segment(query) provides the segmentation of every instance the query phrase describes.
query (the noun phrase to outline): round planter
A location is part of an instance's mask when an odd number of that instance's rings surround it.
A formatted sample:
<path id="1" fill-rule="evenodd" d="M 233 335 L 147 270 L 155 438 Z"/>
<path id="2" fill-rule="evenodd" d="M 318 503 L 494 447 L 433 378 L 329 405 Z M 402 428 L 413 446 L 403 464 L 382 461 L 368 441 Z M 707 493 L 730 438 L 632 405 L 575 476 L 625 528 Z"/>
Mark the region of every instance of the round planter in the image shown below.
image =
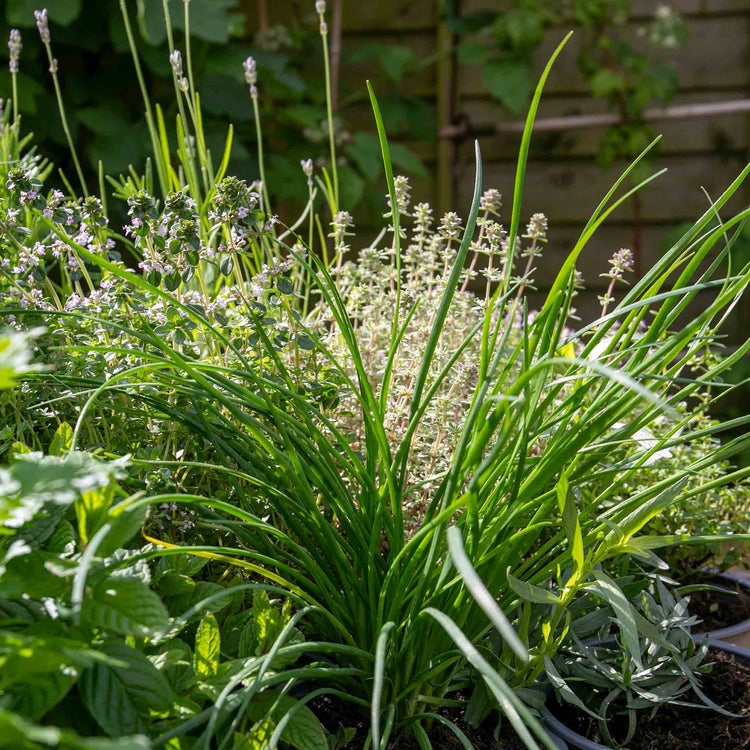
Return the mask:
<path id="1" fill-rule="evenodd" d="M 707 632 L 710 642 L 713 644 L 717 642 L 724 644 L 727 640 L 744 634 L 750 632 L 750 617 L 733 625 Z M 717 578 L 722 579 L 733 586 L 738 584 L 742 588 L 750 594 L 750 578 L 742 575 L 726 572 L 717 576 Z M 750 657 L 750 648 L 738 646 L 735 647 L 740 649 L 744 653 Z"/>
<path id="2" fill-rule="evenodd" d="M 545 705 L 542 709 L 542 714 L 547 731 L 555 741 L 560 740 L 565 744 L 561 747 L 571 750 L 612 750 L 612 748 L 590 740 L 565 726 Z M 724 651 L 735 656 L 738 662 L 750 666 L 750 649 L 743 648 L 734 644 L 717 641 L 711 641 L 711 648 Z"/>

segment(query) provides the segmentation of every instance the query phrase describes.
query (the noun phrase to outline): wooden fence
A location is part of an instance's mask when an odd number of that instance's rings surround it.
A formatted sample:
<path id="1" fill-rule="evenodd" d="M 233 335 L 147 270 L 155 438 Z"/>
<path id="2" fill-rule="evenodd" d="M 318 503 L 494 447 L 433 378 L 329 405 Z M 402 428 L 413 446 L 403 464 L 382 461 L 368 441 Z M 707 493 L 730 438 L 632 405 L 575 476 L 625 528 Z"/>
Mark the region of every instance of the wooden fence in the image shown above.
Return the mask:
<path id="1" fill-rule="evenodd" d="M 373 43 L 407 45 L 421 58 L 437 55 L 438 63 L 426 66 L 405 81 L 401 91 L 434 106 L 440 128 L 462 122 L 465 137 L 421 140 L 409 143 L 423 158 L 430 172 L 428 179 L 413 181 L 415 198 L 429 200 L 441 208 L 467 212 L 473 181 L 473 132 L 489 133 L 498 124 L 514 119 L 485 90 L 478 69 L 439 53 L 450 49 L 452 36 L 440 19 L 444 0 L 342 0 L 343 61 L 361 45 Z M 657 121 L 651 127 L 664 136 L 652 166 L 669 172 L 646 190 L 641 201 L 639 228 L 641 252 L 644 266 L 658 257 L 666 232 L 704 212 L 708 202 L 701 188 L 716 197 L 748 161 L 750 141 L 750 116 L 747 111 L 703 117 Z M 550 223 L 550 243 L 538 273 L 539 294 L 543 293 L 586 220 L 623 165 L 604 171 L 593 161 L 604 127 L 540 133 L 534 139 L 528 170 L 523 214 L 544 211 Z M 671 0 L 668 4 L 686 15 L 690 32 L 688 41 L 674 56 L 680 84 L 674 105 L 726 102 L 750 98 L 750 0 Z M 606 112 L 605 104 L 590 97 L 576 67 L 577 43 L 574 37 L 556 64 L 548 83 L 538 117 L 576 115 Z M 606 267 L 606 260 L 619 246 L 632 246 L 634 231 L 633 207 L 623 206 L 596 236 L 580 265 L 590 289 L 578 305 L 586 314 L 596 309 L 596 294 L 605 281 L 597 277 Z M 507 132 L 486 134 L 479 138 L 484 157 L 485 187 L 495 186 L 510 198 L 519 135 Z M 288 21 L 292 13 L 309 12 L 314 0 L 267 0 L 269 23 Z M 342 67 L 343 86 L 361 86 L 367 76 L 382 80 L 377 61 Z M 650 19 L 658 2 L 632 0 L 633 20 L 622 33 L 637 40 L 637 29 Z M 567 30 L 551 29 L 537 54 L 538 71 Z M 461 11 L 468 13 L 484 8 L 500 10 L 513 4 L 502 0 L 461 0 Z M 358 125 L 366 126 L 368 114 L 365 103 L 351 114 Z M 251 20 L 257 17 L 258 0 L 242 0 Z M 750 193 L 747 188 L 732 206 L 747 204 Z M 750 304 L 746 299 L 743 315 L 750 320 Z M 739 315 L 732 338 L 739 335 Z"/>

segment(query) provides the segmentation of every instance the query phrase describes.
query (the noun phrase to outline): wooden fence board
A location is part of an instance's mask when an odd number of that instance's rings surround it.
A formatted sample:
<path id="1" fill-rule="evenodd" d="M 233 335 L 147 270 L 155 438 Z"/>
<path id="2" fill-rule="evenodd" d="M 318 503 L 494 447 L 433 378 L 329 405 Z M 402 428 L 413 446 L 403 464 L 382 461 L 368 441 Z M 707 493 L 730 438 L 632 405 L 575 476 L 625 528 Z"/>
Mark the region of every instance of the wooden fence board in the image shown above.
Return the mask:
<path id="1" fill-rule="evenodd" d="M 345 32 L 361 33 L 368 32 L 430 30 L 437 22 L 437 4 L 435 0 L 375 0 L 369 2 L 365 0 L 342 0 L 342 24 Z M 310 24 L 315 24 L 314 0 L 268 0 L 267 5 L 270 24 L 280 23 L 289 24 L 291 20 L 309 20 Z M 258 0 L 240 0 L 239 7 L 248 16 L 250 28 L 254 31 L 257 25 L 258 11 Z M 330 23 L 332 2 L 329 0 L 327 15 Z"/>
<path id="2" fill-rule="evenodd" d="M 750 2 L 746 0 L 668 0 L 665 4 L 677 11 L 688 16 L 705 15 L 738 14 L 750 12 Z M 462 0 L 462 15 L 467 16 L 482 10 L 501 11 L 508 10 L 516 4 L 516 0 Z M 631 0 L 631 16 L 640 19 L 648 19 L 653 17 L 656 7 L 660 4 L 654 0 Z"/>
<path id="3" fill-rule="evenodd" d="M 736 176 L 745 164 L 745 159 L 734 157 L 701 156 L 688 158 L 661 156 L 652 160 L 654 169 L 667 167 L 669 172 L 644 189 L 642 203 L 642 216 L 645 221 L 680 221 L 696 217 L 706 209 L 706 199 L 700 189 L 701 185 L 713 196 L 717 196 Z M 529 212 L 538 211 L 545 213 L 553 224 L 557 222 L 584 223 L 620 173 L 621 167 L 604 170 L 598 167 L 589 159 L 562 163 L 530 162 L 526 173 L 524 206 Z M 504 195 L 511 195 L 514 176 L 513 162 L 489 162 L 484 164 L 484 186 L 498 188 Z M 468 147 L 463 147 L 461 160 L 462 172 L 459 178 L 459 206 L 464 212 L 470 199 L 473 182 L 473 162 L 468 159 Z M 627 205 L 619 208 L 615 218 L 627 221 L 632 217 Z M 740 208 L 742 201 L 742 194 L 736 196 L 728 210 Z"/>
<path id="4" fill-rule="evenodd" d="M 669 154 L 742 152 L 747 146 L 747 112 L 691 119 L 655 121 L 648 124 L 651 131 L 663 136 L 658 153 Z M 594 156 L 607 128 L 599 127 L 548 133 L 538 133 L 532 141 L 532 158 L 551 159 L 573 157 Z M 538 118 L 604 113 L 609 111 L 605 102 L 586 96 L 548 97 L 541 101 Z M 461 108 L 473 126 L 479 129 L 514 120 L 500 104 L 488 98 L 466 100 Z M 515 157 L 521 136 L 510 132 L 492 135 L 481 135 L 480 140 L 488 159 L 496 160 Z M 733 100 L 739 97 L 728 93 L 695 92 L 677 95 L 671 103 L 676 105 L 695 104 Z"/>

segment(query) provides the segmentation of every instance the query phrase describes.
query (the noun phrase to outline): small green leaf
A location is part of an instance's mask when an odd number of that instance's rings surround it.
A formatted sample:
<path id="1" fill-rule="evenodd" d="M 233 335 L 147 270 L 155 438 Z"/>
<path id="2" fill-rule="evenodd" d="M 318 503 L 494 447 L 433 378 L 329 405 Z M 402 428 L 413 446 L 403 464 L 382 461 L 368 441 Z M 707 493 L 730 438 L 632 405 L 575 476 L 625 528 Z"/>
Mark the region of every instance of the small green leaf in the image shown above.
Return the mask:
<path id="1" fill-rule="evenodd" d="M 308 336 L 304 334 L 299 334 L 296 339 L 298 345 L 300 349 L 308 351 L 312 351 L 315 347 L 314 341 Z"/>
<path id="2" fill-rule="evenodd" d="M 154 637 L 164 632 L 168 626 L 168 614 L 160 598 L 145 585 L 139 581 L 124 579 L 110 578 L 91 588 L 84 600 L 82 610 L 82 617 L 91 624 L 116 633 L 145 637 Z"/>
<path id="3" fill-rule="evenodd" d="M 509 567 L 507 574 L 509 584 L 515 593 L 525 601 L 544 604 L 560 604 L 561 602 L 558 596 L 547 590 L 516 578 L 511 575 Z"/>
<path id="4" fill-rule="evenodd" d="M 63 456 L 69 452 L 72 446 L 73 431 L 69 424 L 63 422 L 58 428 L 55 433 L 49 449 L 49 454 L 55 456 Z"/>
<path id="5" fill-rule="evenodd" d="M 281 294 L 289 295 L 293 294 L 294 288 L 292 282 L 286 277 L 281 276 L 277 279 L 276 283 L 276 287 Z"/>
<path id="6" fill-rule="evenodd" d="M 84 547 L 94 535 L 98 529 L 106 523 L 109 509 L 112 505 L 114 494 L 114 484 L 104 488 L 96 488 L 83 493 L 75 503 L 75 507 L 78 523 L 78 530 Z"/>
<path id="7" fill-rule="evenodd" d="M 196 634 L 193 661 L 194 671 L 197 676 L 206 679 L 217 676 L 219 664 L 221 639 L 218 623 L 213 613 L 209 612 L 204 615 L 200 623 Z"/>
<path id="8" fill-rule="evenodd" d="M 329 750 L 325 732 L 320 722 L 312 711 L 305 705 L 296 708 L 292 717 L 281 733 L 281 740 L 289 744 L 298 750 Z M 260 721 L 270 713 L 271 718 L 277 724 L 289 710 L 297 706 L 298 702 L 295 698 L 272 690 L 268 690 L 256 696 L 251 702 L 247 712 L 251 720 Z"/>
<path id="9" fill-rule="evenodd" d="M 633 661 L 639 670 L 644 669 L 641 659 L 639 633 L 634 614 L 634 609 L 624 593 L 611 578 L 601 571 L 596 570 L 591 573 L 597 579 L 598 584 L 589 585 L 588 589 L 606 601 L 613 609 L 622 634 L 623 639 Z"/>
<path id="10" fill-rule="evenodd" d="M 144 505 L 131 509 L 124 509 L 119 512 L 109 511 L 106 521 L 111 524 L 110 530 L 105 537 L 97 551 L 98 555 L 105 556 L 110 556 L 118 549 L 125 547 L 141 529 L 149 515 L 149 506 Z"/>
<path id="11" fill-rule="evenodd" d="M 525 63 L 509 61 L 491 60 L 485 64 L 482 70 L 483 81 L 491 94 L 499 100 L 512 112 L 516 114 L 522 113 L 528 102 L 532 87 L 532 73 L 531 66 Z"/>
<path id="12" fill-rule="evenodd" d="M 579 571 L 583 569 L 584 561 L 584 554 L 582 536 L 574 494 L 569 489 L 567 474 L 563 471 L 556 487 L 558 503 L 562 514 L 563 527 L 567 536 L 572 557 Z"/>
<path id="13" fill-rule="evenodd" d="M 413 151 L 404 145 L 399 143 L 390 143 L 390 149 L 392 164 L 406 171 L 421 176 L 426 176 L 427 172 L 426 168 L 421 158 Z"/>

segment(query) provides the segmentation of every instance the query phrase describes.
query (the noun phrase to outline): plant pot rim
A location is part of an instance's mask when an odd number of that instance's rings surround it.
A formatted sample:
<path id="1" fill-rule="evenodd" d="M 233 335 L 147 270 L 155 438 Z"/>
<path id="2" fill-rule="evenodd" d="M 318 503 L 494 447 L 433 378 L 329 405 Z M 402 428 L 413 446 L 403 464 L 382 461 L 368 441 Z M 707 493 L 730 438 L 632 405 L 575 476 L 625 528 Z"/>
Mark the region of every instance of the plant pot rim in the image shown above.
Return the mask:
<path id="1" fill-rule="evenodd" d="M 750 631 L 750 617 L 733 625 L 704 632 L 708 637 L 711 644 L 719 643 L 723 643 L 725 638 L 737 636 Z M 736 573 L 726 572 L 712 574 L 715 578 L 722 579 L 737 585 L 746 590 L 750 595 L 750 577 Z M 725 644 L 739 649 L 746 655 L 750 656 L 750 648 L 735 647 L 734 644 Z"/>
<path id="2" fill-rule="evenodd" d="M 588 739 L 569 728 L 558 719 L 547 707 L 546 702 L 541 711 L 545 727 L 554 741 L 561 740 L 565 743 L 562 747 L 571 750 L 614 750 L 610 747 Z M 750 664 L 750 649 L 742 647 L 732 643 L 724 642 L 719 640 L 715 641 L 710 640 L 710 648 L 726 652 L 745 660 Z"/>

